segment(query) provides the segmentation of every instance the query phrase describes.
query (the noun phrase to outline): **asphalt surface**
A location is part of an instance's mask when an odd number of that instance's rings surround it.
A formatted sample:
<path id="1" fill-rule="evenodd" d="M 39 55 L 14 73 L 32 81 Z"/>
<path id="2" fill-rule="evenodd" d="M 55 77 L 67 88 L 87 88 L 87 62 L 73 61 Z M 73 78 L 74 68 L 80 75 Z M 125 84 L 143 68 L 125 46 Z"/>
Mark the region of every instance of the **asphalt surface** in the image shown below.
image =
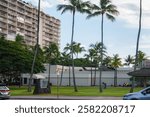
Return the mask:
<path id="1" fill-rule="evenodd" d="M 122 97 L 104 97 L 100 96 L 102 97 L 98 96 L 89 96 L 91 97 L 87 96 L 12 96 L 11 95 L 10 100 L 122 100 Z"/>

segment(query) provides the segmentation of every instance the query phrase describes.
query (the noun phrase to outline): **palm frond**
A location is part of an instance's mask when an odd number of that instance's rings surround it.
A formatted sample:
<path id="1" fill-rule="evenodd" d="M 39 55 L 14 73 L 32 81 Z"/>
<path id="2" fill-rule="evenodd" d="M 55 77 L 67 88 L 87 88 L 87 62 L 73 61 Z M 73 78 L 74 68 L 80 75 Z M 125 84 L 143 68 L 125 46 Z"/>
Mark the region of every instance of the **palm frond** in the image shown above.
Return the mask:
<path id="1" fill-rule="evenodd" d="M 96 11 L 98 12 L 95 12 L 91 14 L 90 14 L 85 18 L 88 19 L 89 19 L 93 17 L 101 15 L 103 13 L 100 11 Z"/>
<path id="2" fill-rule="evenodd" d="M 113 22 L 114 20 L 115 22 L 115 17 L 113 15 L 106 13 L 106 17 Z"/>

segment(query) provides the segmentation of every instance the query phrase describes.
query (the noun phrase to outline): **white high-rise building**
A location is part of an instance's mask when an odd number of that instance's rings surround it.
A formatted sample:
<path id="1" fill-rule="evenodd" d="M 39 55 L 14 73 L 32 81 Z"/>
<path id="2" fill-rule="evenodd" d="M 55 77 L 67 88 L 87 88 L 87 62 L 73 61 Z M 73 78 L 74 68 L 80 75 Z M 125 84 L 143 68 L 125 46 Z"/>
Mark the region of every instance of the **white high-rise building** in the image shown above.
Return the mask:
<path id="1" fill-rule="evenodd" d="M 0 0 L 0 33 L 1 37 L 2 35 L 6 37 L 6 38 L 10 40 L 14 40 L 17 34 L 19 34 L 23 36 L 26 44 L 34 46 L 36 44 L 37 30 L 38 11 L 37 8 L 32 5 L 21 0 Z M 48 15 L 41 11 L 40 16 L 40 26 L 39 33 L 40 31 L 39 38 L 39 43 L 41 47 L 49 45 L 52 41 L 53 42 L 59 45 L 60 39 L 60 20 Z"/>

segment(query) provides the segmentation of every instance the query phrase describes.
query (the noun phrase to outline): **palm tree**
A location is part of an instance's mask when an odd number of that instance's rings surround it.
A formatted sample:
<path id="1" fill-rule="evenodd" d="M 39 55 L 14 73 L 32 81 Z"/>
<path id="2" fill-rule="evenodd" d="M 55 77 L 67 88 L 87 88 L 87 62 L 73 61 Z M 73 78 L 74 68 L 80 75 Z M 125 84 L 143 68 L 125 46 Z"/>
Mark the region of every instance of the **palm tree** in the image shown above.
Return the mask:
<path id="1" fill-rule="evenodd" d="M 147 57 L 145 53 L 141 51 L 138 51 L 138 63 L 137 64 L 140 68 L 142 63 L 143 60 L 147 60 Z"/>
<path id="2" fill-rule="evenodd" d="M 114 75 L 114 85 L 116 88 L 117 84 L 117 68 L 121 66 L 122 66 L 121 57 L 120 59 L 118 54 L 114 54 L 116 55 L 113 55 L 111 65 L 115 70 Z"/>
<path id="3" fill-rule="evenodd" d="M 51 64 L 56 64 L 58 61 L 57 60 L 60 54 L 59 51 L 58 46 L 54 43 L 50 43 L 50 45 L 49 46 L 44 48 L 46 57 L 44 58 L 46 58 L 46 62 L 50 63 L 49 64 L 49 68 L 48 79 L 48 88 L 50 88 L 50 70 Z"/>
<path id="4" fill-rule="evenodd" d="M 111 0 L 100 0 L 99 3 L 99 5 L 97 5 L 93 4 L 91 7 L 91 12 L 87 17 L 88 20 L 89 18 L 101 15 L 101 36 L 102 50 L 103 48 L 103 28 L 104 20 L 104 16 L 105 14 L 107 18 L 112 21 L 115 21 L 115 17 L 114 16 L 119 14 L 118 10 L 117 12 L 117 8 L 116 6 L 112 4 Z M 101 69 L 100 68 L 99 82 L 99 91 L 102 92 L 102 87 L 101 83 L 102 84 L 101 80 L 102 74 L 102 69 Z M 103 60 L 103 55 L 101 50 L 101 63 L 100 67 L 101 68 L 103 63 L 102 64 Z"/>
<path id="5" fill-rule="evenodd" d="M 62 4 L 57 6 L 57 10 L 62 10 L 62 14 L 66 12 L 66 11 L 70 11 L 72 14 L 72 19 L 73 17 L 72 23 L 72 27 L 71 42 L 71 51 L 72 65 L 73 80 L 74 87 L 74 91 L 76 92 L 78 91 L 77 88 L 75 79 L 74 64 L 73 50 L 74 52 L 73 47 L 74 33 L 75 18 L 75 15 L 77 11 L 81 13 L 89 13 L 89 9 L 88 11 L 87 6 L 89 6 L 89 2 L 83 2 L 80 0 L 69 0 L 69 4 L 65 5 L 67 4 Z"/>
<path id="6" fill-rule="evenodd" d="M 110 56 L 106 56 L 103 61 L 103 66 L 110 67 L 111 67 L 111 63 L 112 59 Z"/>
<path id="7" fill-rule="evenodd" d="M 65 52 L 61 53 L 61 61 L 62 69 L 61 74 L 60 85 L 61 87 L 63 75 L 64 69 L 64 65 L 68 65 L 69 64 L 70 56 L 70 55 Z M 69 77 L 69 87 L 71 83 L 70 82 L 70 74 Z M 69 70 L 69 75 L 70 73 L 70 68 Z"/>
<path id="8" fill-rule="evenodd" d="M 78 58 L 78 54 L 84 52 L 85 50 L 85 48 L 81 46 L 81 43 L 76 43 L 75 41 L 74 47 L 74 51 L 76 55 L 76 58 Z"/>
<path id="9" fill-rule="evenodd" d="M 36 47 L 34 54 L 34 56 L 32 64 L 30 76 L 29 81 L 28 88 L 28 92 L 31 92 L 32 90 L 32 86 L 31 88 L 32 83 L 31 85 L 33 73 L 36 59 L 38 53 L 39 45 L 39 28 L 40 24 L 39 26 L 40 22 L 40 6 L 41 0 L 39 0 L 38 7 L 38 18 L 37 31 L 37 38 L 35 47 Z"/>
<path id="10" fill-rule="evenodd" d="M 91 66 L 91 87 L 93 84 L 92 80 L 93 82 L 92 78 L 93 76 L 92 73 L 93 75 L 93 70 L 92 70 L 94 58 L 96 54 L 96 51 L 92 48 L 91 47 L 88 51 L 88 54 L 83 55 L 88 59 L 89 62 L 90 60 Z M 96 76 L 95 77 L 96 79 Z"/>
<path id="11" fill-rule="evenodd" d="M 141 32 L 142 18 L 142 0 L 140 0 L 140 7 L 139 20 L 139 26 L 137 38 L 136 48 L 136 52 L 135 59 L 134 71 L 136 71 L 137 66 L 138 62 L 138 58 L 139 44 L 140 36 Z M 132 93 L 134 89 L 135 81 L 135 77 L 132 77 L 132 85 L 130 91 Z"/>
<path id="12" fill-rule="evenodd" d="M 134 60 L 135 60 L 133 56 L 129 55 L 125 58 L 125 62 L 124 65 L 131 66 L 129 65 L 134 64 Z"/>
<path id="13" fill-rule="evenodd" d="M 94 56 L 94 60 L 93 61 L 95 64 L 95 73 L 94 86 L 96 82 L 96 69 L 98 66 L 101 60 L 101 53 L 102 55 L 102 56 L 106 56 L 107 51 L 106 53 L 106 47 L 104 45 L 103 46 L 101 42 L 98 43 L 97 41 L 95 44 L 91 44 L 90 47 L 95 51 Z M 102 48 L 103 48 L 103 49 L 102 50 Z M 100 69 L 101 69 L 101 68 L 100 67 Z"/>

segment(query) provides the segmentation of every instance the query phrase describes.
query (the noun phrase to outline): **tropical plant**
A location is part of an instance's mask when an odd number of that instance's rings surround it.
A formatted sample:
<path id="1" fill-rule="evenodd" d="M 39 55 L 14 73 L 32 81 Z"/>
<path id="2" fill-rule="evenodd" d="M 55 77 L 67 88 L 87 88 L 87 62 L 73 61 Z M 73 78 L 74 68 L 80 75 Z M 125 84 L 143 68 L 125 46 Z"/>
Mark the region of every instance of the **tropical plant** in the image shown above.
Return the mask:
<path id="1" fill-rule="evenodd" d="M 58 47 L 56 43 L 50 43 L 50 45 L 49 46 L 44 48 L 45 52 L 44 50 L 45 56 L 46 61 L 45 59 L 45 61 L 49 63 L 49 67 L 48 78 L 48 86 L 50 86 L 50 72 L 51 64 L 55 64 L 58 63 L 58 59 L 60 55 Z"/>
<path id="2" fill-rule="evenodd" d="M 87 17 L 88 20 L 89 18 L 101 15 L 101 36 L 102 50 L 103 48 L 103 28 L 104 20 L 104 16 L 105 14 L 107 18 L 112 21 L 115 21 L 115 17 L 114 16 L 119 14 L 118 10 L 117 12 L 117 8 L 116 6 L 112 4 L 111 0 L 99 0 L 99 5 L 94 4 L 89 8 L 91 8 L 91 12 Z M 100 67 L 99 82 L 99 91 L 102 92 L 102 84 L 101 80 L 102 74 L 102 70 Z M 101 51 L 101 57 L 100 61 L 101 59 L 101 66 L 100 64 L 101 68 L 103 64 L 103 56 L 102 52 L 104 51 Z"/>
<path id="3" fill-rule="evenodd" d="M 70 0 L 68 2 L 70 3 L 66 4 L 61 4 L 57 6 L 57 10 L 62 10 L 61 14 L 62 12 L 62 14 L 66 12 L 66 11 L 70 11 L 72 14 L 72 19 L 73 17 L 72 22 L 72 29 L 71 40 L 71 44 L 70 42 L 71 46 L 71 51 L 72 65 L 73 80 L 74 87 L 74 91 L 76 92 L 78 91 L 77 88 L 75 78 L 74 63 L 73 50 L 74 52 L 73 48 L 74 34 L 75 17 L 76 12 L 85 13 L 89 13 L 89 9 L 88 11 L 87 6 L 89 6 L 89 2 L 84 2 L 81 0 Z"/>
<path id="4" fill-rule="evenodd" d="M 141 64 L 143 60 L 147 60 L 147 57 L 145 53 L 141 51 L 138 51 L 138 63 L 137 64 L 140 68 L 141 66 Z"/>
<path id="5" fill-rule="evenodd" d="M 125 58 L 125 62 L 124 65 L 130 66 L 132 63 L 133 65 L 135 60 L 133 56 L 129 55 Z"/>
<path id="6" fill-rule="evenodd" d="M 35 47 L 36 49 L 35 50 L 33 59 L 31 69 L 29 81 L 28 88 L 28 92 L 31 92 L 32 90 L 32 86 L 31 88 L 32 83 L 31 85 L 32 79 L 32 78 L 34 70 L 36 59 L 38 54 L 39 44 L 39 35 L 40 21 L 40 9 L 41 7 L 40 6 L 41 0 L 39 0 L 38 5 L 38 14 L 37 27 L 37 37 Z"/>
<path id="7" fill-rule="evenodd" d="M 114 75 L 114 85 L 116 88 L 117 84 L 117 68 L 121 66 L 122 66 L 121 58 L 120 58 L 118 54 L 114 54 L 116 55 L 113 55 L 111 65 L 115 70 Z"/>
<path id="8" fill-rule="evenodd" d="M 136 45 L 136 49 L 135 60 L 134 71 L 136 71 L 137 66 L 138 62 L 138 58 L 139 44 L 140 36 L 141 32 L 142 18 L 142 0 L 139 0 L 139 5 L 140 3 L 139 7 L 140 5 L 139 18 L 139 25 L 138 32 Z M 130 91 L 132 93 L 134 89 L 135 83 L 135 77 L 132 77 L 132 85 Z"/>
<path id="9" fill-rule="evenodd" d="M 111 63 L 112 59 L 110 56 L 106 56 L 103 61 L 103 66 L 110 67 L 111 67 Z"/>

